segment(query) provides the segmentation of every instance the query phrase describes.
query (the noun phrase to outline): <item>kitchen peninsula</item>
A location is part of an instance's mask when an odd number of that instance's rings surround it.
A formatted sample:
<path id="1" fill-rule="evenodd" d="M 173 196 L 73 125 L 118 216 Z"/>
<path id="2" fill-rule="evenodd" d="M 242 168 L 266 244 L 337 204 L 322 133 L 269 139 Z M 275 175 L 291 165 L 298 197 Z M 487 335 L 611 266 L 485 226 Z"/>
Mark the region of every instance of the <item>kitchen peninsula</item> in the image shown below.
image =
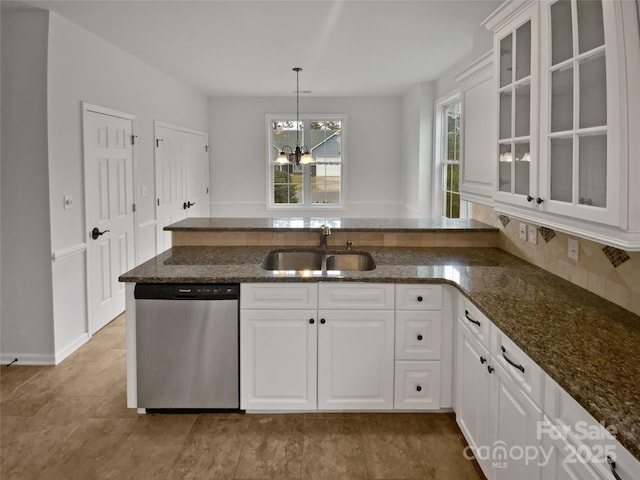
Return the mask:
<path id="1" fill-rule="evenodd" d="M 330 282 L 421 285 L 438 284 L 454 289 L 461 295 L 461 302 L 470 302 L 536 364 L 598 422 L 615 428 L 618 440 L 636 459 L 640 457 L 640 317 L 566 281 L 497 248 L 497 229 L 479 222 L 405 219 L 240 219 L 191 218 L 166 227 L 173 235 L 173 247 L 121 276 L 120 280 L 127 283 L 127 312 L 134 309 L 133 287 L 135 283 L 237 283 L 241 284 L 285 282 L 326 284 Z M 271 271 L 260 268 L 263 258 L 270 250 L 280 247 L 318 247 L 322 225 L 329 225 L 331 229 L 327 248 L 331 250 L 351 248 L 370 252 L 377 267 L 369 271 Z M 135 407 L 135 385 L 130 378 L 136 374 L 128 368 L 129 407 Z M 135 343 L 135 325 L 130 325 L 128 316 L 127 332 L 128 350 Z M 455 312 L 446 322 L 453 323 L 465 313 Z M 450 355 L 455 357 L 455 349 L 449 348 Z"/>

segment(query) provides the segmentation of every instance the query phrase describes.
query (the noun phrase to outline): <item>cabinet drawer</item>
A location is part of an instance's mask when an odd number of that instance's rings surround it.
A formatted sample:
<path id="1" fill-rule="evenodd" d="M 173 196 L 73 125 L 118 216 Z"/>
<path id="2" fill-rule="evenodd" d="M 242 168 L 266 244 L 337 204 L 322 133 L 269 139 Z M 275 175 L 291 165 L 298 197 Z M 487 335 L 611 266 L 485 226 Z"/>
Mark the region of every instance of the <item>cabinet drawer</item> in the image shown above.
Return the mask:
<path id="1" fill-rule="evenodd" d="M 410 310 L 438 310 L 442 308 L 442 289 L 441 285 L 435 285 L 421 284 L 419 285 L 396 285 L 396 308 Z"/>
<path id="2" fill-rule="evenodd" d="M 466 325 L 474 336 L 488 349 L 490 348 L 490 329 L 491 323 L 487 317 L 481 313 L 479 309 L 469 300 L 465 297 L 459 294 L 458 311 L 458 317 L 462 323 Z"/>
<path id="3" fill-rule="evenodd" d="M 494 325 L 493 332 L 492 350 L 491 353 L 495 359 L 514 380 L 529 396 L 537 405 L 543 406 L 543 386 L 544 374 L 541 368 L 513 342 Z"/>
<path id="4" fill-rule="evenodd" d="M 251 284 L 241 284 L 240 295 L 240 302 L 241 308 L 248 309 L 273 309 L 292 308 L 296 309 L 307 308 L 317 308 L 317 285 L 314 283 L 253 283 Z"/>
<path id="5" fill-rule="evenodd" d="M 440 359 L 441 352 L 442 322 L 442 313 L 439 311 L 398 311 L 396 314 L 395 337 L 395 354 L 397 360 L 436 360 Z"/>
<path id="6" fill-rule="evenodd" d="M 436 410 L 440 408 L 440 362 L 436 361 L 397 361 L 395 365 L 395 387 L 394 408 L 398 410 Z"/>
<path id="7" fill-rule="evenodd" d="M 394 309 L 394 284 L 354 283 L 321 283 L 319 286 L 319 308 L 358 309 Z"/>

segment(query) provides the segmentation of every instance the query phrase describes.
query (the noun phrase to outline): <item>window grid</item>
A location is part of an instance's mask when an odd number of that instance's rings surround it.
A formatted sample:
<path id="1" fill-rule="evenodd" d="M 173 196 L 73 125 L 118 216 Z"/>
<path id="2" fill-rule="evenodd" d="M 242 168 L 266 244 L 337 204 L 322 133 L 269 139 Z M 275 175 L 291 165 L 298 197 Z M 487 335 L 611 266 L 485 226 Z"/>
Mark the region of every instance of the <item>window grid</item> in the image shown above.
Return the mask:
<path id="1" fill-rule="evenodd" d="M 450 218 L 461 218 L 461 204 L 459 188 L 460 156 L 460 102 L 458 101 L 444 106 L 442 111 L 443 133 L 443 137 L 444 147 L 441 151 L 442 156 L 441 160 L 442 172 L 442 197 L 443 216 Z"/>

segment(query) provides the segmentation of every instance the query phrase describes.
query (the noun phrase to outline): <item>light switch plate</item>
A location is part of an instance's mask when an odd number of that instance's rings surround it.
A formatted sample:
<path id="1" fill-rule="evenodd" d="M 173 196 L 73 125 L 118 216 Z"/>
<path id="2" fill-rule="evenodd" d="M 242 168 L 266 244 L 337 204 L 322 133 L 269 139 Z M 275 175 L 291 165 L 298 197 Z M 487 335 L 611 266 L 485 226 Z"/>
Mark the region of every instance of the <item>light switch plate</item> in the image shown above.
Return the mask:
<path id="1" fill-rule="evenodd" d="M 524 223 L 520 223 L 519 226 L 519 238 L 522 240 L 526 241 L 527 239 L 527 225 Z"/>
<path id="2" fill-rule="evenodd" d="M 579 261 L 579 241 L 576 239 L 569 238 L 568 241 L 568 258 L 572 259 L 576 261 Z"/>
<path id="3" fill-rule="evenodd" d="M 529 225 L 528 228 L 528 239 L 529 243 L 536 244 L 537 244 L 537 229 L 534 225 Z"/>

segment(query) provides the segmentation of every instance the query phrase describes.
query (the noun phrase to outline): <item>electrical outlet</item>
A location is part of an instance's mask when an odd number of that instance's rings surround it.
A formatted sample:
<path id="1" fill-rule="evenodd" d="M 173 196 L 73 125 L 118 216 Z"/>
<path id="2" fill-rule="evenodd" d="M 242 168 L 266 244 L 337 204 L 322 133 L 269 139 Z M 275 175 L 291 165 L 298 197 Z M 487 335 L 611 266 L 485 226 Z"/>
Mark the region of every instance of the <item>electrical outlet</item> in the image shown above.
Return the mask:
<path id="1" fill-rule="evenodd" d="M 520 223 L 519 226 L 519 238 L 522 240 L 526 241 L 527 239 L 527 225 L 524 223 Z"/>
<path id="2" fill-rule="evenodd" d="M 529 225 L 528 228 L 528 242 L 533 244 L 537 244 L 537 229 L 534 225 Z"/>
<path id="3" fill-rule="evenodd" d="M 579 261 L 579 241 L 576 239 L 569 238 L 568 241 L 568 258 L 573 259 L 571 260 Z"/>
<path id="4" fill-rule="evenodd" d="M 70 195 L 64 195 L 63 198 L 63 203 L 64 209 L 68 209 L 72 208 L 73 204 L 73 197 Z"/>

